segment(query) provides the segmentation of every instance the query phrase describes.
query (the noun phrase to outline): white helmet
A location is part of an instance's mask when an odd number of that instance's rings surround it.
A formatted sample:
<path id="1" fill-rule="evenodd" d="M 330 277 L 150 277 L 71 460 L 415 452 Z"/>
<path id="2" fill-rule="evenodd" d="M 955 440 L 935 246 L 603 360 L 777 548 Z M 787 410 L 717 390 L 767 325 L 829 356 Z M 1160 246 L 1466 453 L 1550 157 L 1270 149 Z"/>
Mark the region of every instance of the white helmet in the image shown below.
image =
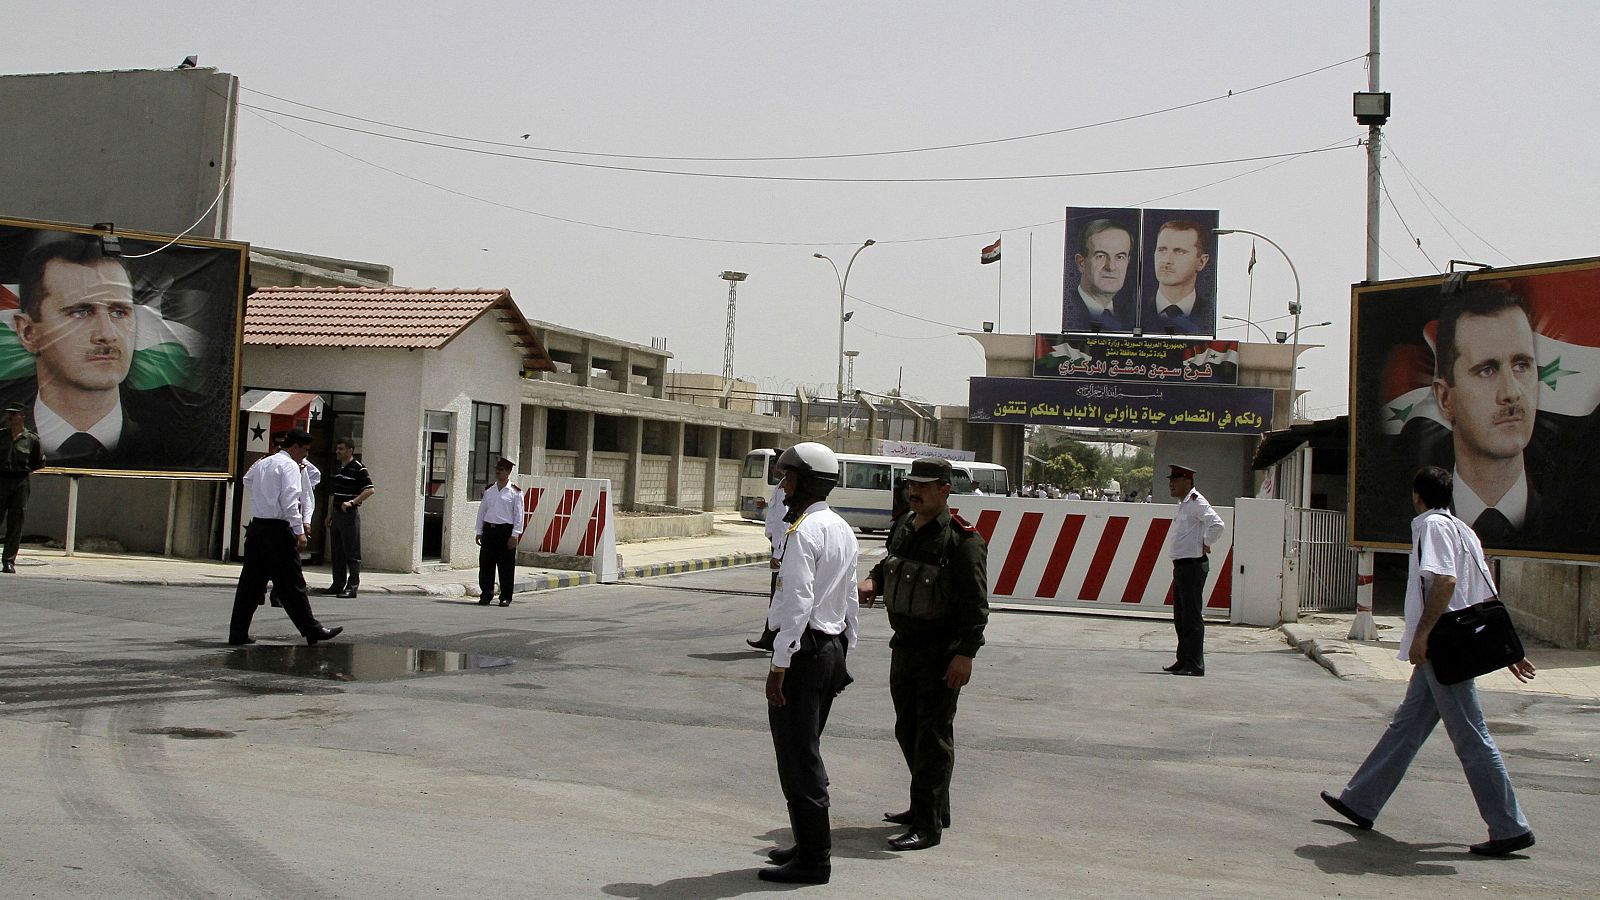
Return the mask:
<path id="1" fill-rule="evenodd" d="M 837 485 L 839 478 L 839 463 L 834 451 L 821 443 L 813 442 L 802 442 L 784 451 L 777 463 L 779 470 L 793 470 L 797 476 L 797 492 L 813 499 L 825 499 L 828 493 Z"/>

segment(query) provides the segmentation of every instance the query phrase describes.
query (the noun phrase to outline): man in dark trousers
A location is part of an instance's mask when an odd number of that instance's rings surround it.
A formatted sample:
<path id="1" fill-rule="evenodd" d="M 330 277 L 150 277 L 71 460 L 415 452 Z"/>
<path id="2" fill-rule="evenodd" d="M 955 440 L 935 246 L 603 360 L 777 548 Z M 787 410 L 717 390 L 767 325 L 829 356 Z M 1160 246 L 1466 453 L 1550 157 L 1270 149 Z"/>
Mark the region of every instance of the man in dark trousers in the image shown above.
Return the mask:
<path id="1" fill-rule="evenodd" d="M 509 482 L 516 464 L 503 456 L 496 464 L 496 482 L 487 486 L 481 499 L 476 520 L 475 539 L 480 546 L 479 565 L 480 605 L 489 605 L 493 599 L 497 573 L 500 587 L 500 607 L 509 606 L 512 601 L 515 571 L 515 553 L 524 528 L 523 500 L 519 487 Z"/>
<path id="2" fill-rule="evenodd" d="M 968 524 L 947 508 L 952 478 L 951 462 L 937 458 L 916 459 L 908 475 L 910 511 L 894 523 L 886 543 L 886 556 L 857 587 L 861 604 L 869 606 L 882 594 L 893 634 L 891 642 L 890 688 L 896 714 L 895 733 L 911 774 L 909 810 L 886 814 L 884 820 L 909 827 L 905 834 L 889 839 L 891 849 L 909 851 L 938 846 L 950 821 L 949 787 L 954 765 L 953 721 L 961 688 L 970 681 L 973 658 L 983 644 L 988 615 L 985 540 Z"/>
<path id="3" fill-rule="evenodd" d="M 1211 546 L 1224 531 L 1224 522 L 1194 485 L 1195 470 L 1181 465 L 1170 465 L 1169 494 L 1180 501 L 1171 527 L 1170 554 L 1173 565 L 1173 617 L 1177 640 L 1176 661 L 1163 669 L 1176 676 L 1204 676 L 1204 587 L 1209 571 L 1209 554 Z"/>
<path id="4" fill-rule="evenodd" d="M 281 450 L 254 463 L 242 479 L 251 499 L 252 518 L 246 529 L 244 561 L 237 584 L 228 641 L 236 646 L 256 643 L 249 635 L 251 621 L 270 579 L 285 611 L 310 646 L 341 634 L 342 627 L 324 628 L 313 615 L 306 593 L 300 557 L 307 543 L 304 512 L 315 507 L 309 500 L 312 485 L 302 466 L 313 439 L 304 429 L 292 428 L 286 433 Z"/>
<path id="5" fill-rule="evenodd" d="M 825 884 L 831 877 L 831 844 L 829 782 L 820 752 L 820 740 L 835 697 L 851 682 L 844 660 L 859 636 L 856 585 L 859 546 L 851 527 L 824 502 L 827 495 L 838 482 L 839 464 L 832 450 L 816 442 L 804 442 L 790 448 L 778 459 L 789 510 L 776 591 L 769 609 L 768 628 L 777 632 L 765 692 L 779 778 L 796 843 L 792 848 L 771 850 L 768 857 L 779 866 L 760 870 L 758 877 L 771 882 Z"/>
<path id="6" fill-rule="evenodd" d="M 323 592 L 343 598 L 355 598 L 359 587 L 361 560 L 361 533 L 360 506 L 376 492 L 369 472 L 362 462 L 355 458 L 355 450 L 352 437 L 340 437 L 335 444 L 335 455 L 341 466 L 330 482 L 330 507 L 325 524 L 332 537 L 332 584 Z"/>
<path id="7" fill-rule="evenodd" d="M 42 449 L 39 437 L 26 427 L 26 408 L 24 404 L 14 402 L 6 405 L 4 427 L 0 429 L 0 513 L 4 518 L 3 564 L 0 564 L 0 572 L 15 574 L 15 561 L 18 554 L 25 510 L 30 488 L 29 482 L 31 473 L 43 465 Z"/>

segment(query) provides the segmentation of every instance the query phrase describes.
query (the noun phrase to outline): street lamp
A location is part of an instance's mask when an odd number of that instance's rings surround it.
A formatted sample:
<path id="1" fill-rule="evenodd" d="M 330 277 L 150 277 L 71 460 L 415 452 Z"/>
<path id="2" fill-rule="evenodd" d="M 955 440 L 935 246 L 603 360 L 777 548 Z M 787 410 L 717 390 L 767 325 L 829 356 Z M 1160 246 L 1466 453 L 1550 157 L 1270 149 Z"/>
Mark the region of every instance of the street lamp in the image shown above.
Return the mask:
<path id="1" fill-rule="evenodd" d="M 830 257 L 820 253 L 813 253 L 814 257 L 829 262 L 834 269 L 839 286 L 839 342 L 838 373 L 836 383 L 836 404 L 835 411 L 838 417 L 841 443 L 843 436 L 843 408 L 842 404 L 844 387 L 845 367 L 844 326 L 847 319 L 845 308 L 846 288 L 850 271 L 856 258 L 862 250 L 875 244 L 874 240 L 868 239 L 852 254 L 841 277 L 836 264 Z"/>
<path id="2" fill-rule="evenodd" d="M 1289 304 L 1289 312 L 1294 316 L 1293 345 L 1291 360 L 1290 406 L 1289 425 L 1294 426 L 1294 410 L 1297 385 L 1297 373 L 1298 341 L 1300 329 L 1301 299 L 1301 290 L 1297 272 L 1291 259 L 1281 246 L 1266 236 L 1254 231 L 1243 229 L 1220 229 L 1213 229 L 1213 233 L 1219 236 L 1236 233 L 1251 235 L 1265 241 L 1275 248 L 1284 258 L 1290 269 L 1295 288 L 1294 300 Z"/>
<path id="3" fill-rule="evenodd" d="M 1225 320 L 1239 322 L 1255 328 L 1261 333 L 1266 341 L 1270 343 L 1271 339 L 1262 326 L 1257 323 L 1247 319 L 1229 315 L 1224 315 L 1220 317 Z"/>

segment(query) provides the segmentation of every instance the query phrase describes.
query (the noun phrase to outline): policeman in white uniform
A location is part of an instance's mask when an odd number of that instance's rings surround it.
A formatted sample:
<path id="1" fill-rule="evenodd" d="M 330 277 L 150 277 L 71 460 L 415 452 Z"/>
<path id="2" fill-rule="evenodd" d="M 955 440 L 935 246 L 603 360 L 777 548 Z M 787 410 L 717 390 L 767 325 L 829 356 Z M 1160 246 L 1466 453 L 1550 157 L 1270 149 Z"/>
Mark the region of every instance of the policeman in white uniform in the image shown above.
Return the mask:
<path id="1" fill-rule="evenodd" d="M 481 499 L 475 523 L 475 540 L 480 545 L 479 564 L 480 606 L 492 602 L 497 575 L 500 587 L 500 607 L 510 606 L 514 589 L 515 555 L 524 527 L 523 500 L 519 487 L 509 482 L 516 463 L 502 456 L 496 463 L 496 482 L 487 486 Z"/>
<path id="2" fill-rule="evenodd" d="M 761 870 L 758 877 L 769 882 L 826 884 L 831 873 L 828 777 L 820 753 L 820 739 L 834 698 L 851 682 L 844 659 L 858 638 L 858 604 L 856 586 L 858 543 L 851 527 L 823 501 L 838 481 L 839 465 L 833 450 L 812 441 L 787 449 L 778 461 L 790 509 L 776 590 L 769 612 L 768 628 L 777 633 L 766 690 L 779 779 L 787 804 L 796 846 L 768 853 L 779 866 Z"/>
<path id="3" fill-rule="evenodd" d="M 1171 530 L 1170 555 L 1173 565 L 1173 615 L 1178 647 L 1175 662 L 1163 670 L 1175 675 L 1200 677 L 1205 673 L 1203 649 L 1204 633 L 1204 587 L 1209 571 L 1209 551 L 1224 529 L 1224 523 L 1206 499 L 1194 486 L 1195 470 L 1181 465 L 1170 465 L 1169 488 L 1172 498 L 1180 499 Z"/>

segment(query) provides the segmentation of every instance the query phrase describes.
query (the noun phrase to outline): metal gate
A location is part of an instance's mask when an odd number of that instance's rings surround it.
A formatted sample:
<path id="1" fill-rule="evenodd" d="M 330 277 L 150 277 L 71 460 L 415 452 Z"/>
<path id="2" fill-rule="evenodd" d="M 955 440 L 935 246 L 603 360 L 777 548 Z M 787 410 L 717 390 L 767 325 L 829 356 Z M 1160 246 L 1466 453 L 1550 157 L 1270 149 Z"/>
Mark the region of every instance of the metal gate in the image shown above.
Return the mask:
<path id="1" fill-rule="evenodd" d="M 1299 589 L 1298 608 L 1302 611 L 1354 610 L 1356 606 L 1356 589 L 1358 569 L 1358 553 L 1347 544 L 1346 515 L 1344 511 L 1296 508 L 1293 512 L 1294 524 L 1294 549 L 1299 558 Z"/>

